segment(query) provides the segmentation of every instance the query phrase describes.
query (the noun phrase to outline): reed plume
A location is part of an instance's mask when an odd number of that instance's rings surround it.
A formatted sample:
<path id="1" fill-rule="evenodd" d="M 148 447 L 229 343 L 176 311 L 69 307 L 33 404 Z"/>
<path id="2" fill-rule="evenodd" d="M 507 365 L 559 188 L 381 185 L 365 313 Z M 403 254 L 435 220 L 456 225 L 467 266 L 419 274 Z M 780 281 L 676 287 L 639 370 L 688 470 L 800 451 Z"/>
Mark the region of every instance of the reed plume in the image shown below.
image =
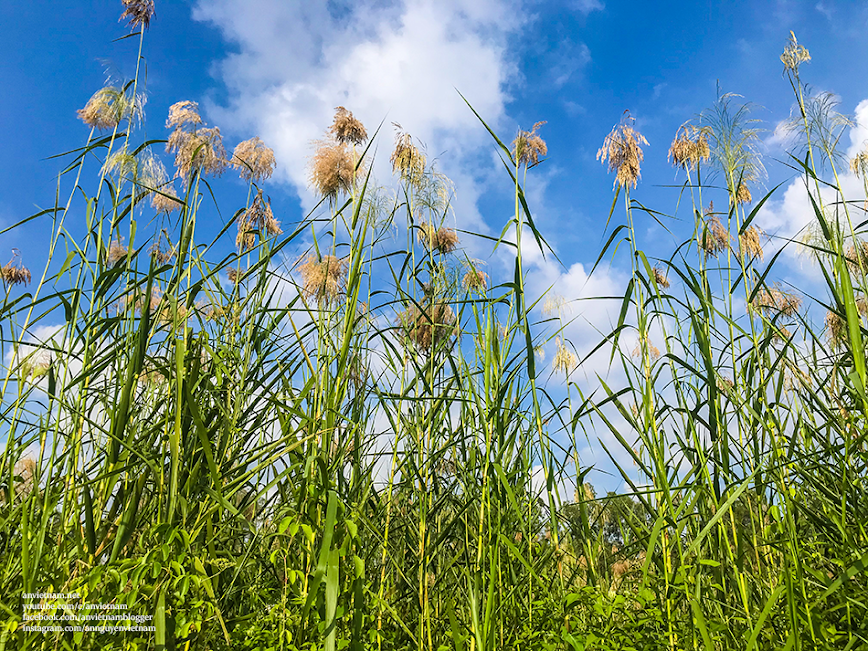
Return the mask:
<path id="1" fill-rule="evenodd" d="M 531 168 L 540 162 L 540 158 L 547 154 L 547 146 L 545 142 L 537 133 L 538 129 L 542 127 L 547 122 L 541 121 L 534 124 L 531 131 L 525 131 L 519 130 L 518 134 L 512 143 L 513 151 L 513 155 L 518 165 L 526 165 Z"/>
<path id="2" fill-rule="evenodd" d="M 348 258 L 340 259 L 332 255 L 323 256 L 319 259 L 314 255 L 310 253 L 299 266 L 302 282 L 301 288 L 304 295 L 315 300 L 320 303 L 328 302 L 342 293 L 349 264 Z"/>
<path id="3" fill-rule="evenodd" d="M 274 153 L 258 136 L 238 143 L 233 153 L 231 163 L 239 172 L 242 179 L 249 181 L 262 181 L 272 177 L 276 164 Z"/>
<path id="4" fill-rule="evenodd" d="M 361 145 L 365 143 L 368 139 L 367 131 L 361 122 L 353 116 L 353 113 L 341 105 L 335 109 L 336 111 L 333 123 L 329 130 L 334 139 L 343 144 Z"/>
<path id="5" fill-rule="evenodd" d="M 615 126 L 605 138 L 602 146 L 597 153 L 597 159 L 606 166 L 608 162 L 608 171 L 616 173 L 615 187 L 636 188 L 641 173 L 640 169 L 644 156 L 641 146 L 648 145 L 647 140 L 632 125 L 634 120 L 625 111 L 625 117 L 620 124 Z"/>
<path id="6" fill-rule="evenodd" d="M 155 14 L 155 5 L 154 0 L 122 0 L 125 9 L 119 18 L 119 22 L 129 18 L 128 26 L 132 27 L 136 27 L 140 26 L 146 29 L 149 28 L 150 22 Z"/>

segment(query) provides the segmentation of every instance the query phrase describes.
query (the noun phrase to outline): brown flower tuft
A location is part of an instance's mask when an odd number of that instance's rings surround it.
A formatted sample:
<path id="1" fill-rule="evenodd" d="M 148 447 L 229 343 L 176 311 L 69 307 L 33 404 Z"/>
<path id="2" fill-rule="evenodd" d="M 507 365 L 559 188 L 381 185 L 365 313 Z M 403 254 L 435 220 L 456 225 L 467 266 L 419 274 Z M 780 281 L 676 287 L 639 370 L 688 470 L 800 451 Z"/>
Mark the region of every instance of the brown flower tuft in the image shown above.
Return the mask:
<path id="1" fill-rule="evenodd" d="M 846 256 L 848 265 L 854 274 L 860 273 L 860 267 L 864 269 L 868 274 L 868 241 L 859 240 L 857 243 L 851 243 L 846 250 Z"/>
<path id="2" fill-rule="evenodd" d="M 241 214 L 238 219 L 236 245 L 241 253 L 251 250 L 255 244 L 255 237 L 258 232 L 263 237 L 268 237 L 281 234 L 282 230 L 278 221 L 274 219 L 269 200 L 264 199 L 263 190 L 259 189 L 252 205 Z"/>
<path id="3" fill-rule="evenodd" d="M 655 266 L 652 270 L 656 283 L 665 289 L 667 289 L 670 287 L 670 283 L 662 268 Z"/>
<path id="4" fill-rule="evenodd" d="M 725 393 L 734 388 L 734 384 L 733 380 L 725 376 L 721 375 L 716 378 L 716 383 L 717 389 L 721 392 Z"/>
<path id="5" fill-rule="evenodd" d="M 12 257 L 8 263 L 0 269 L 0 276 L 5 284 L 11 286 L 21 284 L 25 285 L 31 283 L 31 272 L 21 264 L 20 253 L 17 249 L 13 249 L 13 253 Z"/>
<path id="6" fill-rule="evenodd" d="M 150 248 L 150 254 L 158 264 L 165 265 L 175 258 L 176 250 L 166 236 L 164 231 L 161 235 L 160 239 Z M 164 238 L 165 240 L 165 248 L 164 245 Z"/>
<path id="7" fill-rule="evenodd" d="M 154 0 L 122 0 L 125 9 L 119 19 L 119 22 L 129 18 L 128 26 L 132 27 L 141 26 L 148 29 L 150 21 L 155 14 L 155 5 Z"/>
<path id="8" fill-rule="evenodd" d="M 636 130 L 631 125 L 633 121 L 628 114 L 621 123 L 613 128 L 604 140 L 603 144 L 597 154 L 597 159 L 604 164 L 608 163 L 608 171 L 616 173 L 615 187 L 621 186 L 627 188 L 631 187 L 635 188 L 640 177 L 640 167 L 644 157 L 641 145 L 648 145 L 647 140 Z"/>
<path id="9" fill-rule="evenodd" d="M 559 337 L 555 338 L 556 351 L 553 360 L 553 368 L 554 372 L 563 371 L 566 375 L 576 368 L 578 362 L 577 358 L 573 352 L 569 350 Z"/>
<path id="10" fill-rule="evenodd" d="M 836 313 L 832 311 L 827 311 L 825 319 L 825 323 L 827 330 L 827 336 L 832 346 L 836 348 L 840 347 L 847 338 L 847 325 L 846 320 Z"/>
<path id="11" fill-rule="evenodd" d="M 441 227 L 437 229 L 431 224 L 422 221 L 419 226 L 418 238 L 430 251 L 438 251 L 444 254 L 454 251 L 460 241 L 455 230 L 445 227 Z"/>
<path id="12" fill-rule="evenodd" d="M 342 106 L 335 108 L 336 111 L 333 124 L 329 129 L 329 131 L 339 143 L 346 144 L 360 145 L 366 142 L 368 139 L 367 131 L 361 122 L 354 117 L 351 111 Z"/>
<path id="13" fill-rule="evenodd" d="M 108 264 L 113 265 L 127 258 L 128 250 L 120 241 L 115 240 L 110 243 L 107 254 Z"/>
<path id="14" fill-rule="evenodd" d="M 780 58 L 786 69 L 793 72 L 797 72 L 801 63 L 809 62 L 811 58 L 807 49 L 798 43 L 794 33 L 791 30 L 790 35 L 791 37 L 786 46 Z"/>
<path id="15" fill-rule="evenodd" d="M 220 176 L 227 166 L 226 153 L 219 128 L 201 128 L 190 131 L 177 127 L 168 138 L 166 151 L 175 154 L 175 165 L 179 176 L 186 180 L 195 172 Z"/>
<path id="16" fill-rule="evenodd" d="M 702 129 L 692 125 L 685 124 L 679 128 L 668 152 L 668 158 L 675 167 L 680 167 L 686 170 L 695 169 L 701 162 L 710 160 L 710 148 L 708 142 L 708 133 L 706 129 Z"/>
<path id="17" fill-rule="evenodd" d="M 737 204 L 749 204 L 752 200 L 752 196 L 750 190 L 745 182 L 741 182 L 738 187 L 735 198 Z"/>
<path id="18" fill-rule="evenodd" d="M 311 253 L 300 265 L 299 269 L 302 279 L 302 291 L 309 298 L 314 298 L 320 303 L 326 302 L 337 297 L 344 289 L 345 278 L 349 264 L 348 258 L 340 259 L 332 255 L 327 255 L 319 259 Z"/>
<path id="19" fill-rule="evenodd" d="M 190 126 L 196 127 L 204 123 L 198 111 L 198 103 L 188 100 L 175 103 L 170 107 L 166 127 L 172 129 L 181 127 Z"/>
<path id="20" fill-rule="evenodd" d="M 414 144 L 410 134 L 404 133 L 399 125 L 395 124 L 398 130 L 396 134 L 395 148 L 390 158 L 394 174 L 398 174 L 403 181 L 413 184 L 420 184 L 425 175 L 426 158 Z"/>
<path id="21" fill-rule="evenodd" d="M 273 150 L 267 147 L 259 137 L 255 137 L 238 144 L 234 151 L 231 163 L 240 173 L 241 178 L 247 180 L 261 181 L 270 178 L 274 171 L 276 164 Z"/>
<path id="22" fill-rule="evenodd" d="M 763 233 L 759 228 L 751 225 L 739 235 L 739 244 L 741 255 L 749 259 L 758 258 L 762 260 L 764 256 L 764 252 L 760 240 L 760 238 Z"/>
<path id="23" fill-rule="evenodd" d="M 411 305 L 398 315 L 399 322 L 404 329 L 410 341 L 423 351 L 429 351 L 447 339 L 457 334 L 456 318 L 452 308 L 444 303 L 435 302 L 427 306 L 424 310 L 415 305 Z"/>
<path id="24" fill-rule="evenodd" d="M 233 268 L 229 268 L 227 271 L 227 275 L 228 279 L 231 283 L 236 284 L 243 278 L 243 273 L 238 270 L 239 269 Z"/>
<path id="25" fill-rule="evenodd" d="M 769 289 L 763 288 L 756 294 L 752 302 L 752 306 L 757 310 L 763 312 L 768 316 L 772 316 L 776 313 L 780 313 L 790 317 L 794 316 L 798 311 L 802 304 L 802 299 L 794 294 L 784 291 L 777 284 Z"/>
<path id="26" fill-rule="evenodd" d="M 344 144 L 334 141 L 327 140 L 317 142 L 317 149 L 310 162 L 310 183 L 320 195 L 334 200 L 339 193 L 347 193 L 352 190 L 355 180 L 362 170 L 356 168 L 356 161 L 348 148 Z"/>
<path id="27" fill-rule="evenodd" d="M 513 155 L 518 165 L 525 165 L 532 167 L 538 164 L 541 157 L 547 155 L 547 146 L 545 142 L 537 133 L 538 129 L 547 123 L 542 121 L 534 124 L 531 131 L 525 131 L 519 130 L 518 134 L 512 143 L 513 149 Z"/>
<path id="28" fill-rule="evenodd" d="M 154 190 L 151 194 L 150 202 L 153 209 L 158 212 L 170 213 L 180 208 L 183 202 L 176 194 L 174 189 L 174 185 L 170 183 L 164 187 Z"/>
<path id="29" fill-rule="evenodd" d="M 643 345 L 644 343 L 647 347 L 648 356 L 652 362 L 656 361 L 660 358 L 661 354 L 658 348 L 651 342 L 646 334 L 641 336 L 632 352 L 632 356 L 638 358 L 642 357 L 643 351 Z"/>
<path id="30" fill-rule="evenodd" d="M 849 165 L 850 169 L 856 177 L 864 180 L 868 180 L 868 147 L 866 149 L 860 152 L 850 160 Z"/>
<path id="31" fill-rule="evenodd" d="M 142 97 L 131 97 L 119 88 L 108 86 L 99 90 L 89 99 L 84 108 L 77 110 L 77 115 L 87 126 L 102 130 L 115 129 L 123 119 L 128 118 L 132 120 L 141 119 L 143 112 L 143 105 L 144 101 Z"/>
<path id="32" fill-rule="evenodd" d="M 722 224 L 717 216 L 714 215 L 704 221 L 702 230 L 699 234 L 699 246 L 706 256 L 715 256 L 727 249 L 730 243 L 730 235 L 728 231 Z"/>
<path id="33" fill-rule="evenodd" d="M 469 268 L 462 278 L 462 284 L 465 289 L 464 290 L 483 293 L 487 288 L 488 276 L 483 272 L 474 268 Z"/>

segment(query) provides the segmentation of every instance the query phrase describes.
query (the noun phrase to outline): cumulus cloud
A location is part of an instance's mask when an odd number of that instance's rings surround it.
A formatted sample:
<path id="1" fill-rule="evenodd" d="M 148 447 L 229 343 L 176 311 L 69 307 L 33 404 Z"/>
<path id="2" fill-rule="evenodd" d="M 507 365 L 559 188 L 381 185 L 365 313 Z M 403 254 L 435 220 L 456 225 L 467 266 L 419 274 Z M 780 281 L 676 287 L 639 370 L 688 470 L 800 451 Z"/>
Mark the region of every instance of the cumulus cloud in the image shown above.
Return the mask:
<path id="1" fill-rule="evenodd" d="M 404 129 L 427 145 L 429 157 L 438 157 L 443 170 L 453 178 L 465 228 L 484 228 L 474 203 L 479 194 L 468 156 L 489 137 L 455 90 L 462 92 L 485 119 L 496 125 L 505 116 L 506 86 L 517 70 L 505 52 L 507 39 L 523 22 L 519 0 L 407 0 L 395 3 L 368 2 L 356 5 L 324 3 L 287 3 L 276 0 L 200 0 L 193 11 L 194 18 L 214 24 L 237 50 L 216 66 L 230 94 L 227 105 L 208 107 L 216 122 L 238 133 L 256 132 L 276 150 L 281 178 L 295 186 L 305 207 L 311 207 L 314 198 L 307 188 L 307 160 L 312 152 L 311 141 L 322 137 L 338 105 L 345 105 L 372 131 L 385 119 L 385 127 L 379 141 L 381 150 L 391 148 L 391 121 L 400 123 Z M 381 152 L 374 170 L 381 178 L 388 175 L 388 152 Z"/>

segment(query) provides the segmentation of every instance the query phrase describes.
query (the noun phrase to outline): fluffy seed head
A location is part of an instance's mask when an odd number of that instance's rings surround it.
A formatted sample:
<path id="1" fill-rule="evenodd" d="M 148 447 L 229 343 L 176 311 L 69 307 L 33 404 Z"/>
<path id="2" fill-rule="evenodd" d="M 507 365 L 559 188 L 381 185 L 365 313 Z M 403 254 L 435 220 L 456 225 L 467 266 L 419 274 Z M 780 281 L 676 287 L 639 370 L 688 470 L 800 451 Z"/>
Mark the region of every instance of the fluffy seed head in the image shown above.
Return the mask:
<path id="1" fill-rule="evenodd" d="M 231 163 L 239 172 L 242 179 L 260 181 L 270 178 L 274 171 L 276 164 L 273 150 L 266 146 L 259 137 L 255 137 L 238 144 L 234 150 Z"/>
<path id="2" fill-rule="evenodd" d="M 544 302 L 542 310 L 545 316 L 560 316 L 563 310 L 565 304 L 565 300 L 563 296 L 555 294 L 548 294 Z"/>
<path id="3" fill-rule="evenodd" d="M 273 213 L 270 204 L 270 200 L 266 200 L 260 188 L 252 205 L 240 215 L 238 219 L 236 245 L 241 253 L 251 250 L 255 244 L 255 237 L 257 233 L 265 237 L 269 237 L 281 234 L 282 230 L 278 221 L 274 219 Z"/>
<path id="4" fill-rule="evenodd" d="M 866 149 L 860 152 L 852 159 L 850 161 L 849 165 L 851 170 L 857 177 L 868 181 L 868 147 Z"/>
<path id="5" fill-rule="evenodd" d="M 183 202 L 177 197 L 173 183 L 170 182 L 162 187 L 156 188 L 156 191 L 151 193 L 150 201 L 153 209 L 158 212 L 163 212 L 170 213 L 180 208 Z"/>
<path id="6" fill-rule="evenodd" d="M 148 29 L 150 21 L 155 14 L 155 7 L 154 0 L 122 0 L 125 9 L 119 19 L 119 23 L 128 18 L 129 18 L 128 26 L 132 27 L 141 26 Z"/>
<path id="7" fill-rule="evenodd" d="M 715 256 L 727 249 L 730 243 L 730 234 L 722 224 L 717 216 L 713 215 L 703 222 L 703 227 L 699 235 L 699 246 L 706 256 Z"/>
<path id="8" fill-rule="evenodd" d="M 189 126 L 195 127 L 203 124 L 203 121 L 198 111 L 198 103 L 188 100 L 175 103 L 170 107 L 166 127 L 172 129 L 180 127 Z"/>
<path id="9" fill-rule="evenodd" d="M 457 334 L 456 318 L 452 308 L 444 303 L 434 302 L 422 309 L 414 304 L 409 307 L 398 315 L 398 320 L 410 341 L 420 349 L 427 352 L 445 340 Z"/>
<path id="10" fill-rule="evenodd" d="M 647 346 L 648 355 L 651 361 L 654 362 L 660 358 L 661 354 L 658 348 L 652 343 L 650 341 L 647 334 L 641 336 L 632 352 L 632 357 L 640 358 L 643 353 L 643 343 Z"/>
<path id="11" fill-rule="evenodd" d="M 529 167 L 536 166 L 540 161 L 540 157 L 547 155 L 547 146 L 545 142 L 537 133 L 538 129 L 547 123 L 542 121 L 534 124 L 531 131 L 525 131 L 519 130 L 518 134 L 512 143 L 513 149 L 513 155 L 519 165 L 525 164 Z"/>
<path id="12" fill-rule="evenodd" d="M 708 130 L 685 124 L 679 128 L 668 152 L 668 158 L 675 167 L 680 167 L 686 170 L 695 169 L 701 162 L 710 160 L 710 149 L 708 141 Z"/>
<path id="13" fill-rule="evenodd" d="M 847 337 L 847 324 L 845 320 L 835 312 L 831 311 L 827 311 L 825 318 L 825 323 L 827 330 L 827 336 L 832 346 L 838 348 L 843 344 Z"/>
<path id="14" fill-rule="evenodd" d="M 115 240 L 110 243 L 107 254 L 108 264 L 113 265 L 127 258 L 128 249 L 119 241 Z"/>
<path id="15" fill-rule="evenodd" d="M 162 231 L 160 239 L 150 247 L 150 254 L 158 264 L 165 265 L 175 258 L 176 252 L 176 248 L 172 246 L 165 231 Z"/>
<path id="16" fill-rule="evenodd" d="M 652 270 L 653 275 L 655 280 L 657 284 L 667 290 L 670 286 L 670 283 L 662 268 L 655 266 Z"/>
<path id="17" fill-rule="evenodd" d="M 217 176 L 223 173 L 227 165 L 226 154 L 219 128 L 200 128 L 193 131 L 187 131 L 178 126 L 169 137 L 167 144 L 167 151 L 175 154 L 175 165 L 179 176 L 186 180 L 196 171 L 202 174 L 211 174 Z"/>
<path id="18" fill-rule="evenodd" d="M 326 302 L 337 297 L 344 289 L 345 278 L 349 264 L 348 258 L 340 259 L 332 255 L 327 255 L 318 260 L 315 255 L 311 254 L 298 266 L 302 279 L 302 291 L 309 298 L 315 299 L 320 303 Z"/>
<path id="19" fill-rule="evenodd" d="M 348 144 L 360 145 L 364 143 L 369 139 L 365 128 L 362 123 L 353 116 L 352 112 L 339 105 L 336 109 L 333 126 L 329 127 L 329 131 L 336 140 L 343 144 L 350 143 Z"/>
<path id="20" fill-rule="evenodd" d="M 760 240 L 762 231 L 756 227 L 751 225 L 739 235 L 739 245 L 742 256 L 745 256 L 750 259 L 756 258 L 763 259 L 764 253 Z"/>
<path id="21" fill-rule="evenodd" d="M 133 121 L 142 119 L 143 113 L 144 97 L 129 95 L 119 88 L 108 86 L 99 90 L 89 99 L 84 108 L 78 110 L 77 115 L 87 126 L 102 130 L 115 129 L 123 119 L 127 118 Z"/>
<path id="22" fill-rule="evenodd" d="M 738 187 L 735 197 L 737 204 L 749 204 L 752 200 L 752 196 L 749 188 L 745 182 L 741 182 Z"/>
<path id="23" fill-rule="evenodd" d="M 419 228 L 418 239 L 431 251 L 437 251 L 444 254 L 454 251 L 460 241 L 455 230 L 445 227 L 436 228 L 431 224 L 425 222 L 421 222 Z"/>
<path id="24" fill-rule="evenodd" d="M 31 272 L 21 264 L 20 253 L 17 249 L 13 249 L 13 255 L 10 261 L 4 266 L 0 268 L 0 276 L 5 284 L 11 286 L 21 284 L 29 284 L 31 281 Z"/>
<path id="25" fill-rule="evenodd" d="M 356 170 L 356 162 L 350 150 L 344 144 L 330 140 L 317 142 L 317 148 L 310 162 L 310 184 L 320 195 L 334 200 L 339 193 L 347 193 L 352 190 L 355 180 L 362 170 Z"/>
<path id="26" fill-rule="evenodd" d="M 608 172 L 616 172 L 616 178 L 614 186 L 631 187 L 635 188 L 640 177 L 640 167 L 644 157 L 641 145 L 648 145 L 647 139 L 631 126 L 633 120 L 628 116 L 620 124 L 615 126 L 605 139 L 597 154 L 597 159 L 606 166 L 608 162 Z"/>
<path id="27" fill-rule="evenodd" d="M 851 243 L 846 250 L 846 256 L 848 265 L 854 274 L 860 273 L 860 265 L 868 274 L 868 241 L 861 240 L 856 243 Z"/>
<path id="28" fill-rule="evenodd" d="M 776 313 L 780 313 L 786 316 L 791 317 L 798 313 L 798 311 L 802 304 L 802 299 L 794 294 L 781 289 L 777 284 L 769 289 L 763 288 L 756 294 L 752 302 L 752 306 L 757 310 L 763 312 L 768 316 L 772 316 Z"/>
<path id="29" fill-rule="evenodd" d="M 559 337 L 556 337 L 555 343 L 556 345 L 556 350 L 552 365 L 554 372 L 562 371 L 567 374 L 574 370 L 578 363 L 576 355 L 566 347 Z"/>
<path id="30" fill-rule="evenodd" d="M 394 174 L 398 174 L 402 180 L 414 185 L 419 185 L 424 177 L 426 158 L 414 144 L 411 135 L 401 131 L 400 125 L 395 124 L 398 130 L 396 134 L 395 148 L 390 158 Z"/>
<path id="31" fill-rule="evenodd" d="M 487 289 L 488 276 L 480 270 L 471 267 L 464 275 L 462 280 L 462 284 L 465 290 L 482 293 Z"/>
<path id="32" fill-rule="evenodd" d="M 780 58 L 785 67 L 785 70 L 797 72 L 800 65 L 811 60 L 810 54 L 806 48 L 798 43 L 794 33 L 791 31 L 789 40 Z"/>
<path id="33" fill-rule="evenodd" d="M 236 284 L 240 281 L 243 276 L 242 272 L 235 268 L 229 268 L 227 271 L 227 277 L 231 283 Z"/>

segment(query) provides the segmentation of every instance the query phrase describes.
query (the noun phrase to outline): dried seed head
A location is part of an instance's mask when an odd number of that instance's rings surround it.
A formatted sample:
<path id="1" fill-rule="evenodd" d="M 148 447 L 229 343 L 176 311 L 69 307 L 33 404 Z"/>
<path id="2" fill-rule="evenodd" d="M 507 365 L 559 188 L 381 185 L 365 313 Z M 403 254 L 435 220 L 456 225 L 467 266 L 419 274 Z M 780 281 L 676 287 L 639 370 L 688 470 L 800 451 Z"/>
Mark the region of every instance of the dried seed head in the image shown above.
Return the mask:
<path id="1" fill-rule="evenodd" d="M 565 300 L 563 296 L 556 294 L 548 294 L 544 302 L 542 310 L 545 316 L 561 316 L 565 304 Z"/>
<path id="2" fill-rule="evenodd" d="M 163 231 L 160 238 L 150 249 L 150 254 L 158 264 L 165 265 L 175 258 L 176 253 L 176 249 L 171 243 L 166 235 L 165 231 Z"/>
<path id="3" fill-rule="evenodd" d="M 847 338 L 847 324 L 845 320 L 835 312 L 831 311 L 827 311 L 825 319 L 825 323 L 827 330 L 827 336 L 832 346 L 836 348 L 840 347 Z"/>
<path id="4" fill-rule="evenodd" d="M 868 180 L 868 147 L 866 149 L 860 152 L 852 159 L 850 161 L 849 165 L 851 170 L 856 176 L 856 177 L 864 180 Z"/>
<path id="5" fill-rule="evenodd" d="M 22 265 L 19 249 L 12 249 L 13 253 L 12 257 L 8 263 L 0 269 L 0 276 L 5 285 L 11 286 L 21 284 L 25 285 L 31 283 L 31 272 Z"/>
<path id="6" fill-rule="evenodd" d="M 742 182 L 739 185 L 735 196 L 737 204 L 746 204 L 751 203 L 752 199 L 751 193 L 746 183 Z"/>
<path id="7" fill-rule="evenodd" d="M 437 251 L 444 254 L 452 252 L 457 246 L 459 242 L 458 236 L 454 229 L 443 227 L 437 229 L 431 224 L 424 222 L 420 222 L 418 237 L 420 241 L 431 251 Z"/>
<path id="8" fill-rule="evenodd" d="M 640 167 L 644 157 L 641 145 L 648 145 L 647 140 L 631 126 L 633 120 L 627 115 L 621 124 L 615 126 L 605 139 L 602 146 L 597 154 L 597 159 L 605 165 L 608 160 L 608 172 L 616 171 L 616 178 L 614 186 L 631 187 L 635 188 L 640 177 Z"/>
<path id="9" fill-rule="evenodd" d="M 302 279 L 302 291 L 309 298 L 314 298 L 320 303 L 326 302 L 337 297 L 344 289 L 345 278 L 349 263 L 346 258 L 340 259 L 332 255 L 327 255 L 318 260 L 312 253 L 298 266 Z"/>
<path id="10" fill-rule="evenodd" d="M 734 384 L 733 380 L 723 375 L 719 375 L 716 379 L 716 385 L 718 390 L 724 393 L 726 393 L 733 388 Z"/>
<path id="11" fill-rule="evenodd" d="M 636 358 L 641 358 L 643 354 L 643 343 L 647 348 L 648 356 L 652 362 L 656 361 L 660 358 L 661 354 L 658 348 L 652 343 L 650 341 L 647 334 L 645 334 L 640 336 L 639 340 L 632 352 L 632 356 Z"/>
<path id="12" fill-rule="evenodd" d="M 119 23 L 128 18 L 129 18 L 128 26 L 133 27 L 141 26 L 148 29 L 150 21 L 155 14 L 155 7 L 154 0 L 122 0 L 125 9 L 119 19 Z"/>
<path id="13" fill-rule="evenodd" d="M 846 250 L 846 256 L 848 265 L 854 274 L 860 274 L 860 268 L 865 270 L 868 274 L 868 241 L 859 240 L 858 242 L 850 244 Z"/>
<path id="14" fill-rule="evenodd" d="M 353 116 L 352 112 L 341 106 L 335 109 L 336 111 L 333 124 L 329 129 L 329 131 L 337 141 L 343 144 L 347 143 L 355 145 L 360 145 L 364 143 L 369 139 L 367 133 L 362 123 Z"/>
<path id="15" fill-rule="evenodd" d="M 547 146 L 545 142 L 537 133 L 538 129 L 546 123 L 545 120 L 534 124 L 531 131 L 525 131 L 519 130 L 518 134 L 512 143 L 513 149 L 513 155 L 518 165 L 525 165 L 532 167 L 538 164 L 541 157 L 547 155 Z"/>
<path id="16" fill-rule="evenodd" d="M 242 279 L 244 274 L 235 268 L 229 268 L 227 271 L 227 275 L 228 279 L 231 283 L 236 284 Z"/>
<path id="17" fill-rule="evenodd" d="M 762 232 L 759 228 L 751 225 L 739 235 L 739 244 L 741 255 L 750 259 L 756 258 L 763 259 L 764 253 L 760 240 Z"/>
<path id="18" fill-rule="evenodd" d="M 566 375 L 575 369 L 578 363 L 576 355 L 566 347 L 559 337 L 555 338 L 556 351 L 553 360 L 553 368 L 554 372 L 563 371 Z"/>
<path id="19" fill-rule="evenodd" d="M 488 276 L 480 270 L 471 267 L 464 275 L 462 280 L 462 284 L 465 290 L 482 293 L 487 289 Z"/>
<path id="20" fill-rule="evenodd" d="M 409 307 L 398 315 L 398 320 L 410 341 L 420 349 L 427 352 L 449 338 L 456 336 L 457 332 L 455 315 L 451 307 L 443 303 L 434 302 L 428 305 L 424 310 L 414 304 Z"/>
<path id="21" fill-rule="evenodd" d="M 675 167 L 681 167 L 686 170 L 695 169 L 701 162 L 710 160 L 710 149 L 708 141 L 708 130 L 691 125 L 685 124 L 679 128 L 668 152 L 668 158 Z"/>
<path id="22" fill-rule="evenodd" d="M 279 223 L 274 217 L 270 204 L 270 200 L 265 200 L 262 189 L 259 189 L 252 205 L 240 215 L 238 219 L 236 245 L 241 253 L 251 250 L 255 244 L 255 237 L 257 233 L 266 238 L 283 233 Z"/>
<path id="23" fill-rule="evenodd" d="M 727 229 L 723 226 L 718 217 L 714 215 L 704 221 L 702 229 L 698 236 L 700 250 L 704 252 L 706 256 L 715 256 L 727 249 L 730 243 L 730 235 Z"/>
<path id="24" fill-rule="evenodd" d="M 234 151 L 231 163 L 240 173 L 241 178 L 247 180 L 261 181 L 270 178 L 274 171 L 276 164 L 273 150 L 266 146 L 259 137 L 255 137 L 238 144 Z"/>
<path id="25" fill-rule="evenodd" d="M 802 304 L 802 299 L 794 294 L 783 290 L 776 284 L 771 289 L 762 288 L 755 296 L 751 304 L 755 309 L 764 313 L 768 316 L 773 316 L 778 313 L 791 317 L 798 313 L 798 311 Z"/>
<path id="26" fill-rule="evenodd" d="M 310 162 L 310 184 L 321 196 L 334 199 L 341 193 L 349 193 L 352 189 L 356 179 L 362 172 L 362 168 L 356 169 L 356 161 L 350 150 L 344 144 L 329 140 L 317 142 L 317 149 Z"/>
<path id="27" fill-rule="evenodd" d="M 656 265 L 652 270 L 653 275 L 655 280 L 657 284 L 667 290 L 670 286 L 670 283 L 662 268 Z"/>
<path id="28" fill-rule="evenodd" d="M 211 174 L 217 176 L 223 173 L 227 165 L 226 154 L 219 128 L 200 128 L 189 132 L 179 126 L 172 133 L 169 137 L 166 148 L 168 152 L 175 154 L 175 165 L 179 176 L 186 180 L 196 171 L 202 174 Z"/>
<path id="29" fill-rule="evenodd" d="M 396 135 L 395 148 L 390 158 L 392 164 L 393 172 L 399 175 L 402 180 L 414 185 L 419 185 L 423 181 L 426 165 L 426 158 L 414 144 L 411 136 L 401 131 L 400 125 L 394 124 L 398 129 Z"/>
<path id="30" fill-rule="evenodd" d="M 157 188 L 151 194 L 150 200 L 152 208 L 158 212 L 170 213 L 180 208 L 182 204 L 181 199 L 177 197 L 174 187 L 174 184 L 170 182 L 162 187 Z"/>
<path id="31" fill-rule="evenodd" d="M 109 86 L 99 90 L 89 99 L 84 108 L 78 110 L 77 115 L 87 126 L 102 130 L 113 129 L 117 127 L 123 119 L 127 118 L 132 121 L 141 120 L 143 115 L 144 97 L 129 95 L 121 89 Z"/>
<path id="32" fill-rule="evenodd" d="M 798 43 L 794 33 L 791 30 L 789 40 L 780 58 L 785 67 L 785 70 L 797 72 L 800 65 L 811 60 L 810 54 L 806 48 Z"/>
<path id="33" fill-rule="evenodd" d="M 195 127 L 203 124 L 203 121 L 198 111 L 198 103 L 184 100 L 173 104 L 169 109 L 169 115 L 166 123 L 166 127 L 172 129 L 187 126 L 191 126 Z"/>
<path id="34" fill-rule="evenodd" d="M 107 254 L 108 265 L 113 265 L 127 258 L 128 250 L 120 241 L 115 240 L 110 243 Z"/>

